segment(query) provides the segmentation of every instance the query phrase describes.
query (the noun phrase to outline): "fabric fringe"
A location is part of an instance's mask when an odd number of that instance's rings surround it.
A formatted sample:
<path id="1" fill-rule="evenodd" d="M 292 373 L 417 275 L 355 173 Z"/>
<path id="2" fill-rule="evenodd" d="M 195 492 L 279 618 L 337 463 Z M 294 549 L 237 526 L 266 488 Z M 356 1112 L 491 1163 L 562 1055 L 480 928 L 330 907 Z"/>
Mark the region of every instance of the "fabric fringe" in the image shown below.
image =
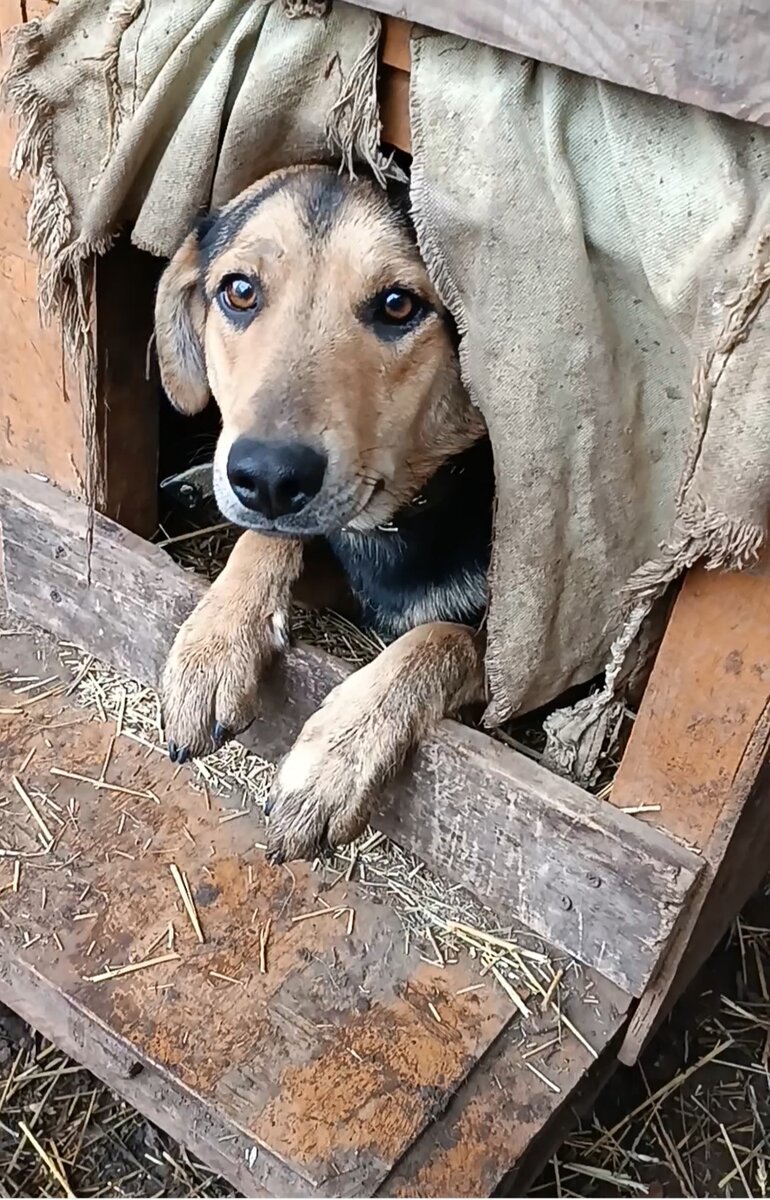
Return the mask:
<path id="1" fill-rule="evenodd" d="M 727 314 L 715 343 L 697 366 L 693 384 L 693 435 L 679 489 L 678 512 L 670 540 L 661 549 L 660 556 L 636 569 L 623 590 L 624 613 L 622 629 L 611 645 L 603 688 L 575 705 L 553 713 L 542 725 L 547 738 L 542 763 L 556 772 L 587 786 L 597 781 L 600 758 L 617 748 L 624 705 L 617 695 L 622 671 L 651 609 L 669 585 L 700 561 L 707 570 L 742 570 L 757 561 L 768 539 L 768 527 L 738 520 L 714 509 L 701 495 L 691 492 L 709 421 L 715 391 L 734 348 L 747 338 L 753 321 L 770 293 L 770 232 L 759 240 L 752 269 L 739 293 L 729 302 Z"/>
<path id="2" fill-rule="evenodd" d="M 328 15 L 331 5 L 331 0 L 282 0 L 283 10 L 288 18 L 295 19 L 307 17 L 314 18 L 322 18 Z"/>
<path id="3" fill-rule="evenodd" d="M 381 125 L 377 92 L 378 58 L 381 24 L 379 17 L 373 14 L 368 39 L 347 78 L 342 82 L 339 95 L 328 116 L 326 126 L 327 143 L 332 151 L 340 154 L 342 170 L 347 170 L 352 178 L 355 174 L 355 160 L 366 161 L 381 186 L 385 186 L 392 165 L 380 149 Z"/>

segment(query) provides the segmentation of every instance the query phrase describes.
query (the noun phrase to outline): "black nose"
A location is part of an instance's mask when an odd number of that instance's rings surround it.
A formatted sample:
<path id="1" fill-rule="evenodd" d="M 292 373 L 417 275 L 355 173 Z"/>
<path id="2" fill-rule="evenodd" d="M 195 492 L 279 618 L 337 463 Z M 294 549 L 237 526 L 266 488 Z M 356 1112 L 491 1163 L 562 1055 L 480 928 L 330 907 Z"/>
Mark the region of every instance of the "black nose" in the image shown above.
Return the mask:
<path id="1" fill-rule="evenodd" d="M 240 437 L 233 444 L 229 453 L 227 467 L 228 479 L 235 494 L 245 507 L 270 519 L 300 512 L 321 489 L 327 464 L 326 457 L 311 447 L 299 442 L 266 442 Z"/>

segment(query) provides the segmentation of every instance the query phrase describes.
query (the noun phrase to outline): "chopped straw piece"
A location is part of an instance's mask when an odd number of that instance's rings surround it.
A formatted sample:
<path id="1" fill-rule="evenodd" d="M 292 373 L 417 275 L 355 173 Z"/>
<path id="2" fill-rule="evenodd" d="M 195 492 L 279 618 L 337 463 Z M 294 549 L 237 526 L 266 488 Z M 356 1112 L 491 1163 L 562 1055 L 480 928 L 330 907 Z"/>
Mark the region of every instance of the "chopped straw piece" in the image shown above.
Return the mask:
<path id="1" fill-rule="evenodd" d="M 199 944 L 205 944 L 205 940 L 187 878 L 175 864 L 170 864 L 170 871 L 180 894 L 182 901 Z"/>
<path id="2" fill-rule="evenodd" d="M 260 974 L 267 974 L 267 957 L 266 953 L 272 925 L 272 918 L 268 918 L 264 925 L 260 927 L 259 938 L 259 964 Z"/>
<path id="3" fill-rule="evenodd" d="M 43 835 L 48 849 L 54 843 L 54 837 L 46 823 L 40 814 L 26 791 L 16 776 L 14 774 L 11 778 L 12 785 L 23 802 Z"/>
<path id="4" fill-rule="evenodd" d="M 28 1126 L 24 1121 L 20 1121 L 19 1126 L 22 1136 L 28 1140 L 41 1160 L 58 1184 L 64 1191 L 66 1196 L 72 1200 L 76 1200 L 75 1195 L 71 1189 L 64 1174 L 40 1144 Z"/>
<path id="5" fill-rule="evenodd" d="M 157 957 L 123 965 L 115 968 L 111 967 L 96 975 L 83 977 L 88 982 L 100 982 L 117 978 L 132 973 L 174 961 L 179 961 L 181 956 L 177 953 L 166 953 Z"/>

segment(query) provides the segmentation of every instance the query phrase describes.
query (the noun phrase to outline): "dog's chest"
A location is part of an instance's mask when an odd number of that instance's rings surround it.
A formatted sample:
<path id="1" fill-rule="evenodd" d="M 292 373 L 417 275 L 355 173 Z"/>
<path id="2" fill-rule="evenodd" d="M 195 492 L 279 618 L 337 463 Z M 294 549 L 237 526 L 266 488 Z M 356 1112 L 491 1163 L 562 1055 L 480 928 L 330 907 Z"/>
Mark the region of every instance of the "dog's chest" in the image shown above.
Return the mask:
<path id="1" fill-rule="evenodd" d="M 395 515 L 390 529 L 366 534 L 340 533 L 330 539 L 330 544 L 361 607 L 363 621 L 385 638 L 394 637 L 422 623 L 442 620 L 473 624 L 480 620 L 486 604 L 487 578 L 490 556 L 494 486 L 492 459 L 487 438 L 444 467 L 423 491 L 423 501 Z"/>

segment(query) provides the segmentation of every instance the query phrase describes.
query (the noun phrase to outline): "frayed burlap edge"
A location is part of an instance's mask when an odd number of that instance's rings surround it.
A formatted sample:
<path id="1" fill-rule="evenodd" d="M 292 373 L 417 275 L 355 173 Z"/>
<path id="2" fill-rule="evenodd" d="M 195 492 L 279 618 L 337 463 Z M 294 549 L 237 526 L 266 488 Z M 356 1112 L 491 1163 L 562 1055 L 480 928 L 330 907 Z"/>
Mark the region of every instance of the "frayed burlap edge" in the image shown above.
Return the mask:
<path id="1" fill-rule="evenodd" d="M 693 385 L 693 432 L 677 498 L 678 512 L 670 538 L 661 548 L 660 556 L 636 569 L 623 590 L 623 626 L 611 646 L 602 689 L 571 707 L 559 710 L 545 721 L 546 745 L 542 762 L 552 770 L 586 785 L 596 781 L 600 756 L 617 748 L 624 706 L 618 695 L 619 685 L 645 619 L 668 586 L 698 562 L 712 570 L 741 570 L 757 561 L 769 536 L 766 526 L 747 523 L 716 510 L 695 489 L 696 474 L 716 390 L 734 348 L 746 340 L 756 316 L 770 295 L 770 231 L 766 232 L 757 244 L 751 268 L 735 301 L 731 303 L 715 343 L 697 364 Z"/>
<path id="2" fill-rule="evenodd" d="M 381 186 L 385 186 L 388 175 L 392 174 L 390 161 L 380 150 L 381 124 L 377 90 L 378 78 L 378 57 L 381 32 L 381 20 L 372 13 L 367 41 L 346 79 L 342 82 L 338 98 L 328 114 L 326 126 L 326 136 L 329 147 L 335 153 L 339 153 L 341 161 L 340 169 L 354 176 L 356 159 L 365 161 Z"/>

